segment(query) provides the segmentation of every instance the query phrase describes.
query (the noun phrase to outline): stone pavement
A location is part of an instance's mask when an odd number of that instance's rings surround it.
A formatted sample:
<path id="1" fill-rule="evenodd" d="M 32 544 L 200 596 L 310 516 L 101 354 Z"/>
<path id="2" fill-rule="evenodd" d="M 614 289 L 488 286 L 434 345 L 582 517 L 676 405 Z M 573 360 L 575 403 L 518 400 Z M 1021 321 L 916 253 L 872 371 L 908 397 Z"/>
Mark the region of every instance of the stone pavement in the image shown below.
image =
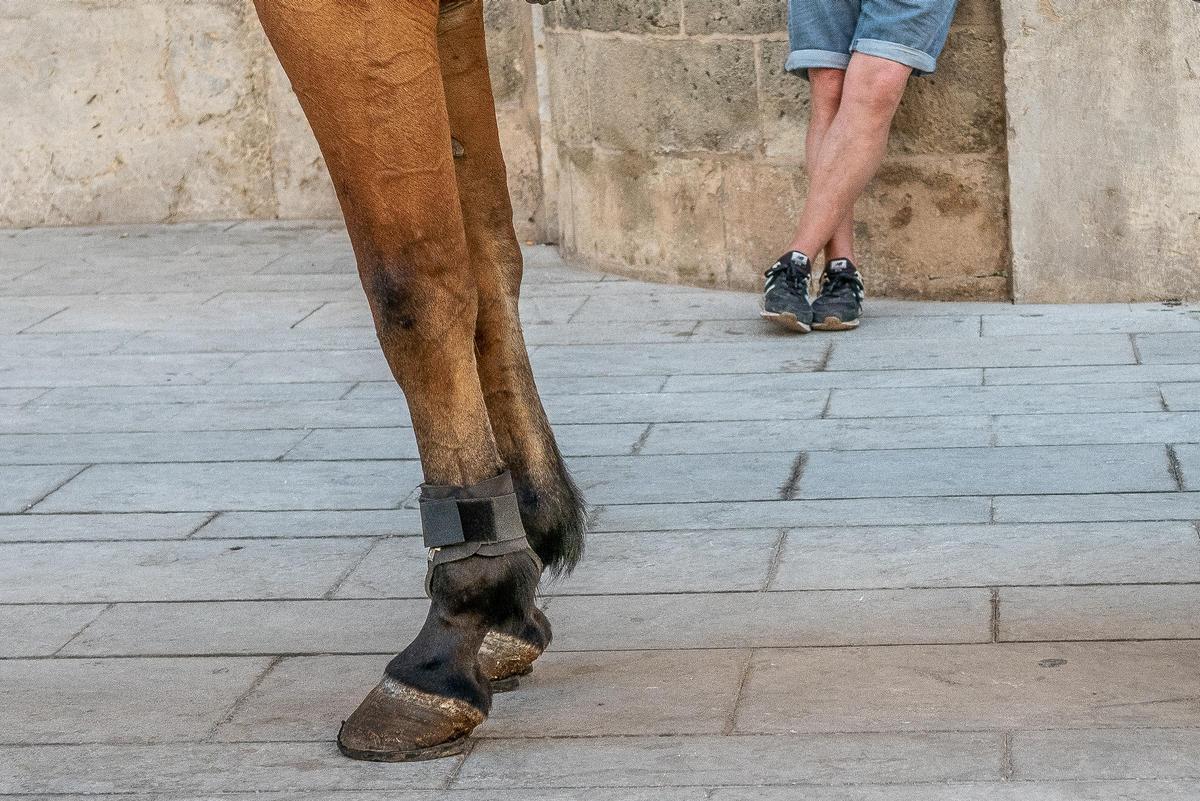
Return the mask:
<path id="1" fill-rule="evenodd" d="M 733 801 L 1195 800 L 1200 785 L 1200 313 L 1183 306 L 1028 307 L 876 301 L 856 334 L 781 336 L 756 320 L 754 296 L 641 284 L 567 269 L 551 248 L 532 248 L 523 309 L 536 369 L 565 453 L 596 511 L 588 558 L 572 579 L 542 588 L 558 638 L 518 692 L 500 696 L 467 757 L 409 765 L 362 765 L 339 757 L 332 742 L 338 725 L 421 621 L 423 558 L 412 499 L 421 476 L 404 404 L 378 351 L 344 237 L 333 223 L 225 224 L 0 232 L 0 794 L 39 799 L 119 794 L 158 799 Z"/>

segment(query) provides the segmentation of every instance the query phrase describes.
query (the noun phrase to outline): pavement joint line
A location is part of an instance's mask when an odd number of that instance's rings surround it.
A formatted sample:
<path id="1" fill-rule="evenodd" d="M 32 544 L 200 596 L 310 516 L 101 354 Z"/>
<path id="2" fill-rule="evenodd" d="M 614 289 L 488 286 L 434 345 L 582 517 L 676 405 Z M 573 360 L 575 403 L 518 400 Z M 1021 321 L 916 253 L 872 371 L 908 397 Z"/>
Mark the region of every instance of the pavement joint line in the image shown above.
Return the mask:
<path id="1" fill-rule="evenodd" d="M 282 452 L 274 461 L 279 462 L 283 462 L 284 460 L 302 462 L 307 460 L 289 460 L 286 458 L 315 434 L 318 429 L 311 428 L 298 440 Z"/>
<path id="2" fill-rule="evenodd" d="M 769 591 L 777 576 L 781 562 L 789 531 L 787 528 L 780 528 L 779 534 L 772 547 L 771 554 L 761 591 L 765 592 Z"/>
<path id="3" fill-rule="evenodd" d="M 1139 334 L 1131 333 L 1128 335 L 1136 365 L 1137 363 L 1139 365 L 1143 364 L 1143 359 L 1137 338 Z"/>
<path id="4" fill-rule="evenodd" d="M 310 311 L 305 314 L 298 320 L 289 326 L 289 330 L 294 330 L 303 322 L 311 317 L 325 307 L 329 305 L 332 301 L 324 301 Z"/>
<path id="5" fill-rule="evenodd" d="M 67 478 L 58 483 L 31 503 L 26 506 L 22 513 L 32 513 L 32 510 L 49 497 L 95 465 L 92 464 L 86 464 Z"/>
<path id="6" fill-rule="evenodd" d="M 1166 449 L 1168 464 L 1168 471 L 1172 479 L 1175 483 L 1178 492 L 1187 492 L 1187 486 L 1181 461 L 1179 457 L 1174 444 L 1167 444 Z"/>
<path id="7" fill-rule="evenodd" d="M 794 460 L 791 467 L 790 473 L 784 484 L 779 488 L 777 500 L 782 500 L 786 501 L 795 500 L 794 496 L 799 487 L 808 459 L 808 452 L 802 451 L 797 454 Z"/>
<path id="8" fill-rule="evenodd" d="M 967 648 L 991 649 L 997 647 L 1027 645 L 1049 646 L 1060 645 L 1122 645 L 1200 643 L 1200 637 L 1149 637 L 1095 638 L 1014 639 L 993 643 L 986 639 L 968 640 L 914 640 L 908 641 L 862 640 L 828 643 L 808 643 L 802 642 L 747 645 L 743 643 L 626 648 L 607 647 L 601 648 L 553 648 L 552 653 L 578 655 L 607 654 L 742 652 L 747 650 L 781 652 L 838 650 L 857 651 L 867 648 L 908 649 Z M 265 652 L 243 651 L 169 652 L 70 654 L 31 656 L 0 656 L 0 662 L 15 662 L 171 659 L 241 659 L 335 657 L 395 657 L 396 650 L 327 650 L 318 651 L 277 651 Z M 1194 728 L 1200 729 L 1200 722 Z"/>
<path id="9" fill-rule="evenodd" d="M 1170 413 L 1172 411 L 1165 395 L 1162 385 L 1158 385 L 1158 393 L 1162 411 Z"/>
<path id="10" fill-rule="evenodd" d="M 98 612 L 81 627 L 71 635 L 69 639 L 67 640 L 53 652 L 49 656 L 53 658 L 57 657 L 86 631 L 89 627 L 117 605 L 114 603 L 108 603 L 101 608 Z"/>
<path id="11" fill-rule="evenodd" d="M 360 386 L 366 382 L 360 381 L 354 381 L 346 391 L 336 399 L 340 401 L 345 400 Z"/>
<path id="12" fill-rule="evenodd" d="M 829 419 L 834 395 L 837 390 L 835 389 L 829 389 L 824 405 L 819 415 L 819 419 Z"/>
<path id="13" fill-rule="evenodd" d="M 208 732 L 200 741 L 204 743 L 214 742 L 217 734 L 223 726 L 232 721 L 242 706 L 257 690 L 278 665 L 283 661 L 284 657 L 276 655 L 270 659 L 264 668 L 251 682 L 242 693 L 238 695 L 222 716 L 217 719 Z"/>
<path id="14" fill-rule="evenodd" d="M 61 313 L 68 310 L 71 306 L 67 305 L 57 310 L 35 322 L 30 324 L 17 332 L 18 335 L 27 333 L 33 328 L 51 319 Z"/>
<path id="15" fill-rule="evenodd" d="M 721 734 L 727 736 L 735 733 L 738 714 L 744 694 L 745 689 L 753 669 L 755 650 L 751 648 L 746 651 L 745 658 L 740 670 L 739 679 L 733 698 L 732 703 L 723 723 Z"/>
<path id="16" fill-rule="evenodd" d="M 817 373 L 826 372 L 834 351 L 835 345 L 834 341 L 830 340 L 824 349 L 812 371 Z"/>
<path id="17" fill-rule="evenodd" d="M 634 443 L 631 448 L 629 455 L 636 456 L 640 454 L 648 439 L 655 424 L 653 423 L 647 423 L 645 429 Z"/>
<path id="18" fill-rule="evenodd" d="M 364 550 L 360 557 L 345 568 L 332 585 L 322 596 L 322 600 L 329 600 L 333 599 L 338 591 L 349 578 L 366 560 L 379 544 L 383 542 L 385 538 L 373 538 Z"/>
<path id="19" fill-rule="evenodd" d="M 184 541 L 196 539 L 198 534 L 206 527 L 221 516 L 222 512 L 212 512 L 197 526 L 185 535 L 182 539 Z M 199 538 L 202 540 L 211 539 L 209 538 Z"/>
<path id="20" fill-rule="evenodd" d="M 462 753 L 455 758 L 455 763 L 447 774 L 439 789 L 444 790 L 449 790 L 454 787 L 463 768 L 473 752 L 478 742 L 482 738 L 468 738 L 466 745 Z"/>
<path id="21" fill-rule="evenodd" d="M 990 601 L 989 606 L 990 610 L 989 627 L 992 643 L 997 643 L 1001 641 L 1000 634 L 1000 606 L 1001 600 L 999 587 L 994 586 L 990 588 Z"/>
<path id="22" fill-rule="evenodd" d="M 1200 581 L 1172 581 L 1154 582 L 1142 581 L 1118 583 L 1103 582 L 1052 584 L 1010 584 L 832 587 L 790 589 L 672 590 L 614 593 L 542 593 L 541 597 L 548 599 L 559 598 L 573 599 L 649 597 L 755 595 L 764 593 L 776 595 L 823 594 L 934 592 L 972 590 L 991 590 L 993 586 L 1005 589 L 1057 589 L 1175 587 L 1200 587 Z M 387 602 L 428 600 L 424 594 L 403 596 L 351 596 L 341 597 L 307 596 L 241 598 L 111 598 L 81 598 L 69 600 L 0 601 L 0 607 L 68 606 L 113 603 L 124 605 L 319 602 L 333 603 L 353 602 Z M 207 540 L 207 542 L 239 542 L 234 539 Z M 188 542 L 181 539 L 163 542 Z M 58 546 L 64 542 L 51 542 Z"/>
<path id="23" fill-rule="evenodd" d="M 1002 736 L 1001 755 L 1001 781 L 1006 783 L 1012 781 L 1015 772 L 1013 750 L 1013 732 L 1009 731 L 1005 731 Z"/>

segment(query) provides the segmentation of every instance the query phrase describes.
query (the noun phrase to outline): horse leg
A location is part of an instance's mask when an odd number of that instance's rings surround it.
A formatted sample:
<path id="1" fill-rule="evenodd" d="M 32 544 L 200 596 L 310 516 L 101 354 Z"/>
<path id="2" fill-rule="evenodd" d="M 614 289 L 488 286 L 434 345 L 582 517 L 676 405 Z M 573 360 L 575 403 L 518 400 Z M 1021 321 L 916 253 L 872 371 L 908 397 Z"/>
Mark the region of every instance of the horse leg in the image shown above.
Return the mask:
<path id="1" fill-rule="evenodd" d="M 523 532 L 510 477 L 497 450 L 476 364 L 475 344 L 479 291 L 470 263 L 452 156 L 451 133 L 437 56 L 437 29 L 441 9 L 437 0 L 355 0 L 255 0 L 260 18 L 308 117 L 334 181 L 384 354 L 408 401 L 426 481 L 421 504 L 427 543 L 433 547 L 427 584 L 432 602 L 425 624 L 413 642 L 388 664 L 383 679 L 344 724 L 338 739 L 342 752 L 355 758 L 391 761 L 431 758 L 461 752 L 467 735 L 489 712 L 492 691 L 476 657 L 487 632 L 530 615 L 541 567 Z"/>
<path id="2" fill-rule="evenodd" d="M 535 386 L 518 316 L 518 298 L 522 274 L 522 257 L 515 231 L 488 70 L 481 0 L 466 0 L 444 14 L 439 29 L 439 56 L 455 153 L 455 164 L 466 235 L 479 294 L 476 342 L 478 371 L 499 452 L 514 477 L 524 526 L 534 549 L 551 572 L 570 571 L 582 552 L 584 505 L 564 466 Z M 512 620 L 487 635 L 479 659 L 497 689 L 511 689 L 550 641 L 550 624 L 535 607 L 527 617 Z"/>

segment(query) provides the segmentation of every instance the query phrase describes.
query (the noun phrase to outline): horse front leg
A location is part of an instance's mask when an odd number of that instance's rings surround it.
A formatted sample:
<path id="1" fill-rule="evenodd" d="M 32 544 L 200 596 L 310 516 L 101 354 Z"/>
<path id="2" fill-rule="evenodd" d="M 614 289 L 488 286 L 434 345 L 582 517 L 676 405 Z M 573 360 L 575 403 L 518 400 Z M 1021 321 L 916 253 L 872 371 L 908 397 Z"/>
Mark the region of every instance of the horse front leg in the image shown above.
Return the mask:
<path id="1" fill-rule="evenodd" d="M 532 545 L 551 573 L 569 572 L 582 554 L 585 513 L 583 502 L 564 465 L 535 385 L 517 311 L 523 260 L 512 222 L 512 213 L 487 64 L 482 0 L 467 0 L 444 14 L 439 26 L 439 55 L 454 148 L 456 172 L 466 236 L 479 297 L 476 331 L 477 367 L 499 452 L 513 474 L 523 522 Z M 487 636 L 479 659 L 497 688 L 512 688 L 517 676 L 527 673 L 550 640 L 550 624 L 536 608 L 525 616 L 508 621 Z"/>
<path id="2" fill-rule="evenodd" d="M 336 187 L 384 354 L 407 399 L 426 481 L 421 498 L 423 529 L 432 554 L 426 584 L 432 601 L 426 621 L 414 641 L 387 665 L 383 678 L 345 722 L 337 738 L 342 752 L 354 758 L 384 761 L 423 759 L 461 752 L 468 734 L 487 716 L 491 702 L 490 684 L 476 658 L 486 633 L 531 616 L 541 565 L 526 538 L 511 477 L 498 451 L 480 381 L 475 348 L 480 291 L 471 264 L 452 155 L 451 134 L 438 62 L 437 31 L 441 9 L 437 0 L 363 0 L 336 4 L 323 0 L 255 0 L 260 18 L 310 121 Z"/>

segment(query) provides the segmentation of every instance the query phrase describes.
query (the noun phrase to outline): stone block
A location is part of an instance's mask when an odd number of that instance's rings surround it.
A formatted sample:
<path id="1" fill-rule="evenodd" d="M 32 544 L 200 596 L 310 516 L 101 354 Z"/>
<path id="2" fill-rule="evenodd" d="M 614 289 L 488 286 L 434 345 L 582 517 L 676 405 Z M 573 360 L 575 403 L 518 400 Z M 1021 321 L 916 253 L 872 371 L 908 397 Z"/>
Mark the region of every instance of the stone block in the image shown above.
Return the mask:
<path id="1" fill-rule="evenodd" d="M 723 237 L 720 205 L 721 167 L 715 162 L 704 159 L 587 149 L 560 150 L 560 168 L 566 177 L 573 205 L 559 203 L 564 215 L 571 216 L 571 231 L 563 240 L 566 251 L 597 265 L 665 280 L 684 280 L 695 284 L 722 285 L 726 282 L 725 256 L 711 246 Z"/>
<path id="2" fill-rule="evenodd" d="M 929 416 L 939 417 L 987 414 L 1003 417 L 1018 416 L 1018 420 L 1009 421 L 1013 428 L 1020 428 L 1031 415 L 1055 415 L 1069 425 L 1073 416 L 1109 412 L 1159 412 L 1162 402 L 1154 384 L 1086 384 L 1074 385 L 953 387 L 939 388 L 838 389 L 832 392 L 828 417 L 896 417 Z M 1139 415 L 1124 414 L 1122 420 L 1137 422 Z"/>
<path id="3" fill-rule="evenodd" d="M 617 31 L 629 33 L 650 33 L 679 34 L 682 0 L 612 0 L 602 3 L 590 2 L 586 0 L 561 0 L 552 13 L 547 15 L 555 27 L 596 31 Z M 564 64 L 562 68 L 570 68 L 570 64 Z"/>
<path id="4" fill-rule="evenodd" d="M 592 143 L 591 115 L 589 97 L 590 87 L 588 63 L 589 54 L 582 36 L 571 32 L 549 30 L 545 36 L 546 57 L 550 92 L 549 102 L 555 141 L 559 146 L 586 147 Z M 580 8 L 601 9 L 609 4 L 581 3 Z M 563 206 L 563 210 L 568 216 L 572 206 Z"/>
<path id="5" fill-rule="evenodd" d="M 757 34 L 786 32 L 787 27 L 786 3 L 781 0 L 769 0 L 765 2 L 758 0 L 683 0 L 686 34 L 691 35 L 728 34 Z"/>
<path id="6" fill-rule="evenodd" d="M 800 341 L 793 338 L 768 340 L 746 343 L 678 343 L 631 346 L 541 346 L 530 356 L 536 375 L 551 377 L 578 375 L 582 366 L 589 374 L 619 377 L 624 376 L 755 372 L 756 365 L 771 364 L 773 369 L 785 372 L 801 372 L 810 370 L 821 362 L 826 345 L 818 337 Z"/>
<path id="7" fill-rule="evenodd" d="M 734 731 L 777 734 L 859 731 L 997 730 L 1188 726 L 1195 714 L 1188 694 L 1200 646 L 1194 643 L 1058 643 L 1038 644 L 907 646 L 883 649 L 802 649 L 759 653 L 753 661 Z"/>
<path id="8" fill-rule="evenodd" d="M 39 464 L 59 464 L 65 462 L 103 463 L 204 461 L 269 460 L 279 458 L 304 437 L 304 431 L 276 431 L 138 433 L 128 432 L 115 437 L 109 434 L 24 434 L 0 435 L 0 463 Z"/>
<path id="9" fill-rule="evenodd" d="M 953 349 L 940 342 L 869 340 L 849 348 L 844 340 L 837 341 L 827 363 L 828 370 L 886 369 L 900 364 L 908 368 L 925 367 L 1031 367 L 1060 366 L 1068 369 L 1081 363 L 1096 365 L 1134 364 L 1135 358 L 1128 336 L 1110 335 L 962 339 L 955 342 Z"/>
<path id="10" fill-rule="evenodd" d="M 547 414 L 554 423 L 586 422 L 601 423 L 643 423 L 744 420 L 813 419 L 820 415 L 827 396 L 824 390 L 766 393 L 750 396 L 743 392 L 712 392 L 700 394 L 665 393 L 596 395 L 580 396 L 556 395 L 546 399 Z"/>
<path id="11" fill-rule="evenodd" d="M 568 464 L 579 487 L 592 503 L 680 503 L 717 500 L 769 500 L 778 498 L 782 487 L 788 482 L 796 453 L 775 453 L 675 456 L 588 457 L 569 459 Z"/>
<path id="12" fill-rule="evenodd" d="M 747 152 L 759 146 L 758 114 L 753 45 L 745 41 L 730 40 L 692 41 L 599 38 L 587 41 L 591 108 L 595 141 L 608 148 L 644 156 L 656 153 L 705 151 L 718 153 Z"/>
<path id="13" fill-rule="evenodd" d="M 996 444 L 1001 446 L 1024 445 L 1138 443 L 1159 443 L 1182 442 L 1192 438 L 1200 427 L 1200 413 L 1145 412 L 1138 414 L 1050 414 L 1019 417 L 1008 416 L 995 418 Z"/>
<path id="14" fill-rule="evenodd" d="M 999 496 L 994 499 L 995 516 L 996 522 L 1120 521 L 1163 520 L 1189 520 L 1200 519 L 1200 492 L 1178 492 L 1173 488 L 1167 492 L 1145 493 L 1119 493 L 1099 495 L 1047 495 Z"/>

